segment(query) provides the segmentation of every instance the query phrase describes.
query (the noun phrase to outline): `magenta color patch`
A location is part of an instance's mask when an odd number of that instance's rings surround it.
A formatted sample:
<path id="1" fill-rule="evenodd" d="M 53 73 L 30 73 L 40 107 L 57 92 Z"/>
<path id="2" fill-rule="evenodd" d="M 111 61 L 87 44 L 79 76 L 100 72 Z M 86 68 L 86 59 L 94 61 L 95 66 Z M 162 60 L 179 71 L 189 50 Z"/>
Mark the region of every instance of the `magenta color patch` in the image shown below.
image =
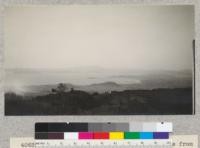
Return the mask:
<path id="1" fill-rule="evenodd" d="M 93 133 L 91 132 L 79 132 L 79 139 L 93 139 Z"/>

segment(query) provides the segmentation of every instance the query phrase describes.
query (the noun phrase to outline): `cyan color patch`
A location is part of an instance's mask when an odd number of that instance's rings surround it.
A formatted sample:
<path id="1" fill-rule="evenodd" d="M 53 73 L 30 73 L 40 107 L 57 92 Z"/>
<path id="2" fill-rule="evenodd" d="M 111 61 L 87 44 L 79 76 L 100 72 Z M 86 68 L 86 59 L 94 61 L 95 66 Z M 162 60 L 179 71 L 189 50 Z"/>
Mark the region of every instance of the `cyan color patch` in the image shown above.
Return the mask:
<path id="1" fill-rule="evenodd" d="M 140 132 L 140 139 L 153 139 L 153 132 Z"/>

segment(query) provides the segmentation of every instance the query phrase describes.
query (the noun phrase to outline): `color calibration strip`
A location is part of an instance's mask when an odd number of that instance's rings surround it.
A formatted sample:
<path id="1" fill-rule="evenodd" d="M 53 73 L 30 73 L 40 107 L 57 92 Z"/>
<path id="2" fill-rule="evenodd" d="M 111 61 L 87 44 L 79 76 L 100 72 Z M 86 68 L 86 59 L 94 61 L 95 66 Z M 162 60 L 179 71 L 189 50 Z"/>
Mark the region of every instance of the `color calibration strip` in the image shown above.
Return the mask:
<path id="1" fill-rule="evenodd" d="M 57 140 L 55 139 L 76 140 L 82 140 L 107 139 L 111 140 L 132 139 L 168 139 L 169 137 L 169 133 L 172 132 L 172 124 L 168 122 L 159 122 L 157 123 L 149 122 L 147 123 L 114 123 L 36 123 L 35 126 L 35 139 L 51 139 Z"/>
<path id="2" fill-rule="evenodd" d="M 167 132 L 69 132 L 61 133 L 63 132 L 42 133 L 36 132 L 35 135 L 35 139 L 52 139 L 50 140 L 57 139 L 74 140 L 92 140 L 99 139 L 104 140 L 102 139 L 111 140 L 118 140 L 135 139 L 169 139 L 169 133 Z"/>
<path id="3" fill-rule="evenodd" d="M 173 130 L 173 128 L 172 123 L 168 122 L 150 122 L 144 123 L 135 122 L 131 123 L 36 123 L 35 126 L 35 132 L 98 132 L 111 131 L 116 132 L 121 131 L 140 132 L 172 132 Z"/>

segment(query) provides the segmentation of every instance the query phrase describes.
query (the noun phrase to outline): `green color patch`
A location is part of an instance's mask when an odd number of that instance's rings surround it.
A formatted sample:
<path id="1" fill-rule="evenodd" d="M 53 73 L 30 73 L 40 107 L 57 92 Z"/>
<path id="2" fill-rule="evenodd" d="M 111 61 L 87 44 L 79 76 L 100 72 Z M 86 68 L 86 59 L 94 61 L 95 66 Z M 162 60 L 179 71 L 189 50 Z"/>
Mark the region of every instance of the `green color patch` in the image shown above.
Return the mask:
<path id="1" fill-rule="evenodd" d="M 140 133 L 138 132 L 124 132 L 124 139 L 140 139 Z"/>

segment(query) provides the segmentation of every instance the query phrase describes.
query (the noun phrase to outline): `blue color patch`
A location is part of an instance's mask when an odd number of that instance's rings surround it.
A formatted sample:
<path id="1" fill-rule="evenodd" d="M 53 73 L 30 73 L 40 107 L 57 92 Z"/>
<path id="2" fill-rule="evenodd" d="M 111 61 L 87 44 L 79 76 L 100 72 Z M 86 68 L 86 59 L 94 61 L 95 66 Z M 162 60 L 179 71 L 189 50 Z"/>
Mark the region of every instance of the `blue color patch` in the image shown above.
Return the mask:
<path id="1" fill-rule="evenodd" d="M 153 139 L 153 132 L 140 132 L 140 139 Z"/>

